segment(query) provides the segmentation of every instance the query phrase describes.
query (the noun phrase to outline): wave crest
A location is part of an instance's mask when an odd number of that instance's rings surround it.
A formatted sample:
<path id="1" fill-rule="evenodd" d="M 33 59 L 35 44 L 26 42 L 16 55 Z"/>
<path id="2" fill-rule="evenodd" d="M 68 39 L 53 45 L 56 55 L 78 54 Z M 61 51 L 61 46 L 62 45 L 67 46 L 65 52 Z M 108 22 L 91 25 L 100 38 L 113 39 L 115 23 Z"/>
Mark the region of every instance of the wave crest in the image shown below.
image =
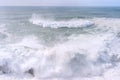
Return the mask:
<path id="1" fill-rule="evenodd" d="M 44 28 L 48 27 L 51 28 L 64 28 L 62 27 L 71 28 L 80 28 L 85 27 L 96 26 L 97 28 L 104 29 L 105 31 L 105 29 L 118 31 L 119 30 L 120 32 L 120 26 L 119 22 L 120 24 L 120 19 L 118 18 L 92 18 L 78 19 L 63 20 L 58 20 L 60 21 L 56 20 L 52 19 L 54 18 L 49 19 L 51 18 L 44 18 L 36 14 L 33 14 L 31 18 L 29 20 L 30 23 L 37 25 Z"/>
<path id="2" fill-rule="evenodd" d="M 49 19 L 43 18 L 35 14 L 33 14 L 29 21 L 33 24 L 38 25 L 45 28 L 45 27 L 56 28 L 63 28 L 61 27 L 73 28 L 86 27 L 88 27 L 94 25 L 93 22 L 89 21 L 90 20 L 80 19 L 76 19 L 66 20 L 58 21 L 53 19 Z"/>

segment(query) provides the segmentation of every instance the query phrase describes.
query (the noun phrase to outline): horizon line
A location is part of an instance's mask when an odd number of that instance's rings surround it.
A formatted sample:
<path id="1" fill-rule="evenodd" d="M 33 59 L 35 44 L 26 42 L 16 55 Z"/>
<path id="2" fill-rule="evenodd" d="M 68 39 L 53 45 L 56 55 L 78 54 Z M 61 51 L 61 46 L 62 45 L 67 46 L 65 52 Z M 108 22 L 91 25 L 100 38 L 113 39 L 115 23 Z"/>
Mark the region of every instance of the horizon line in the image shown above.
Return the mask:
<path id="1" fill-rule="evenodd" d="M 35 5 L 0 5 L 0 7 L 120 7 L 120 6 L 55 6 L 49 5 L 50 6 L 45 6 L 41 5 L 43 6 Z"/>

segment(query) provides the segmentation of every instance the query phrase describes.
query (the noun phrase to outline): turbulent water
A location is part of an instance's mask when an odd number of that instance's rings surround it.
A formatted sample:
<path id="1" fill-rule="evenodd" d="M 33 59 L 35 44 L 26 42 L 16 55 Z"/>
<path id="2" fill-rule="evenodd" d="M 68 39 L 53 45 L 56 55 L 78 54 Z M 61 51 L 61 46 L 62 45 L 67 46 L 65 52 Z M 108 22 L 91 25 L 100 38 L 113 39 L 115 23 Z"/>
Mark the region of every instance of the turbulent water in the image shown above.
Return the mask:
<path id="1" fill-rule="evenodd" d="M 120 78 L 120 21 L 120 7 L 101 7 L 94 8 L 96 7 L 91 8 L 85 7 L 0 7 L 0 80 L 119 80 Z"/>

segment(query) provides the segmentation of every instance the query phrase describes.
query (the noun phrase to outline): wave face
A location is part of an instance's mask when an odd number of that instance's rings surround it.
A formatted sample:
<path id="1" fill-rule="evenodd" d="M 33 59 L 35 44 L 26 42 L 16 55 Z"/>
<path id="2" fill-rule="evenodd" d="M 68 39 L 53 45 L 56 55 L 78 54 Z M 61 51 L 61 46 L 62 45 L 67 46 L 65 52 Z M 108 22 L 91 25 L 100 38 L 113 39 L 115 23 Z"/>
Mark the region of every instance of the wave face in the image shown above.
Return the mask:
<path id="1" fill-rule="evenodd" d="M 40 8 L 34 7 L 30 8 L 26 7 L 20 8 L 20 11 L 22 8 L 22 12 L 19 11 L 19 7 L 10 8 L 6 7 L 9 11 L 7 14 L 0 8 L 2 12 L 0 16 L 0 73 L 0 80 L 114 80 L 119 80 L 120 72 L 119 67 L 120 69 L 120 48 L 119 50 L 120 44 L 120 20 L 119 15 L 117 16 L 118 11 L 116 11 L 112 7 L 110 11 L 114 10 L 114 14 L 117 13 L 113 18 L 112 11 L 110 15 L 109 13 L 109 9 L 100 9 L 101 11 L 99 12 L 99 8 L 95 9 L 87 8 L 77 8 L 71 9 L 73 8 L 67 8 L 64 12 L 64 8 Z M 111 16 L 105 16 L 106 13 Z M 36 12 L 38 14 L 32 14 Z"/>

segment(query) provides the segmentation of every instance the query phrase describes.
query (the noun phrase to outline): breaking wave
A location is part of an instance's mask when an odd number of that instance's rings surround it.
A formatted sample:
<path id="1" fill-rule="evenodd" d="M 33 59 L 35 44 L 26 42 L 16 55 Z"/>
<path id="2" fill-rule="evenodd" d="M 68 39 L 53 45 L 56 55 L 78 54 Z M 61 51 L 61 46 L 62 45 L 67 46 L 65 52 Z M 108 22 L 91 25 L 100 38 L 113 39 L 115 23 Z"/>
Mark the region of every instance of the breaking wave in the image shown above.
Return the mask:
<path id="1" fill-rule="evenodd" d="M 0 72 L 1 74 L 5 74 L 11 76 L 12 76 L 10 79 L 14 76 L 11 75 L 13 75 L 17 77 L 16 80 L 19 77 L 24 77 L 25 80 L 29 79 L 28 78 L 28 77 L 34 80 L 41 79 L 39 80 L 44 80 L 48 79 L 52 80 L 55 79 L 59 80 L 60 79 L 67 80 L 71 79 L 72 80 L 79 78 L 81 80 L 91 80 L 95 78 L 97 79 L 94 80 L 105 80 L 97 78 L 103 75 L 106 77 L 105 79 L 109 78 L 107 77 L 106 76 L 112 71 L 116 71 L 118 66 L 119 66 L 120 58 L 119 49 L 120 45 L 119 43 L 120 39 L 118 35 L 114 36 L 113 34 L 101 34 L 93 35 L 87 34 L 89 35 L 84 35 L 80 34 L 82 35 L 73 35 L 69 37 L 68 36 L 68 41 L 49 47 L 46 46 L 41 44 L 35 36 L 30 36 L 26 37 L 20 42 L 15 44 L 1 45 L 0 48 L 0 52 L 4 54 L 0 54 Z M 110 74 L 113 75 L 118 76 L 114 73 Z M 7 79 L 9 80 L 9 78 L 7 75 L 8 78 Z"/>
<path id="2" fill-rule="evenodd" d="M 78 19 L 65 20 L 67 21 L 64 20 L 60 21 L 59 21 L 52 19 L 46 19 L 39 16 L 35 14 L 33 16 L 32 14 L 32 19 L 31 17 L 29 21 L 33 24 L 38 25 L 45 28 L 45 27 L 56 28 L 60 28 L 64 27 L 71 28 L 86 27 L 92 26 L 93 24 L 94 23 L 88 20 Z"/>
<path id="3" fill-rule="evenodd" d="M 60 80 L 114 80 L 119 80 L 120 78 L 119 76 L 120 72 L 120 48 L 119 50 L 120 44 L 120 19 L 118 18 L 97 18 L 81 19 L 61 20 L 49 19 L 43 18 L 34 14 L 30 20 L 29 20 L 31 23 L 45 28 L 44 30 L 48 33 L 46 30 L 50 30 L 52 32 L 49 28 L 57 28 L 53 30 L 55 30 L 58 28 L 64 28 L 62 27 L 73 28 L 79 28 L 95 26 L 94 30 L 93 28 L 93 33 L 84 33 L 76 34 L 72 33 L 68 36 L 59 36 L 62 38 L 66 37 L 64 38 L 66 39 L 57 43 L 55 42 L 54 41 L 53 45 L 48 46 L 41 42 L 41 38 L 43 37 L 38 38 L 41 34 L 41 32 L 36 32 L 40 35 L 29 34 L 32 31 L 33 27 L 29 29 L 28 33 L 29 32 L 27 36 L 22 36 L 22 40 L 16 41 L 12 43 L 5 44 L 1 44 L 0 47 L 0 79 L 7 80 Z M 14 39 L 9 33 L 7 29 L 4 24 L 0 26 L 0 37 L 5 35 L 6 36 Z M 23 34 L 27 33 L 28 27 L 25 31 L 26 24 L 23 28 Z M 47 34 L 46 34 L 45 38 L 49 41 L 48 36 L 52 36 Z M 14 35 L 15 38 L 19 37 L 20 33 L 19 35 Z M 55 35 L 58 35 L 58 33 L 54 32 Z M 14 29 L 13 32 L 14 34 Z"/>
<path id="4" fill-rule="evenodd" d="M 110 31 L 111 29 L 109 28 L 113 28 L 112 29 L 113 30 L 119 30 L 120 25 L 119 22 L 120 24 L 120 19 L 118 18 L 93 18 L 81 19 L 77 19 L 63 20 L 58 20 L 60 21 L 55 20 L 52 18 L 53 19 L 45 18 L 44 18 L 36 14 L 33 14 L 31 18 L 28 20 L 33 24 L 38 25 L 45 28 L 45 27 L 56 28 L 60 28 L 64 27 L 71 28 L 78 28 L 85 27 L 96 26 L 102 29 L 105 28 L 109 29 Z"/>

